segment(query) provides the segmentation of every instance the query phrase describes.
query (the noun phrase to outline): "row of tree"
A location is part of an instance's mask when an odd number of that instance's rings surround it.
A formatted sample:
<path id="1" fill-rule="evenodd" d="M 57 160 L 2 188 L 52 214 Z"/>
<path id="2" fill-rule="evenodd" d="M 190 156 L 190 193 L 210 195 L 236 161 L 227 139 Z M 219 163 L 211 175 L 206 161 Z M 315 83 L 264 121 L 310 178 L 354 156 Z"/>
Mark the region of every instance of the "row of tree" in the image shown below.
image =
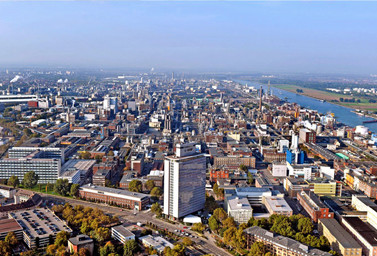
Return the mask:
<path id="1" fill-rule="evenodd" d="M 222 237 L 222 241 L 225 245 L 234 249 L 243 254 L 247 253 L 246 248 L 246 243 L 243 230 L 250 226 L 258 226 L 275 233 L 288 237 L 315 248 L 318 248 L 324 251 L 334 252 L 330 251 L 330 245 L 326 237 L 322 236 L 318 237 L 312 235 L 314 227 L 310 219 L 300 214 L 298 215 L 293 215 L 289 217 L 286 216 L 273 214 L 268 218 L 256 219 L 252 218 L 246 223 L 241 224 L 238 228 L 233 218 L 228 216 L 223 208 L 217 208 L 209 219 L 209 226 L 211 230 Z M 253 250 L 249 251 L 248 255 L 266 255 L 263 253 L 255 254 L 255 251 L 261 246 L 257 244 L 253 248 Z"/>

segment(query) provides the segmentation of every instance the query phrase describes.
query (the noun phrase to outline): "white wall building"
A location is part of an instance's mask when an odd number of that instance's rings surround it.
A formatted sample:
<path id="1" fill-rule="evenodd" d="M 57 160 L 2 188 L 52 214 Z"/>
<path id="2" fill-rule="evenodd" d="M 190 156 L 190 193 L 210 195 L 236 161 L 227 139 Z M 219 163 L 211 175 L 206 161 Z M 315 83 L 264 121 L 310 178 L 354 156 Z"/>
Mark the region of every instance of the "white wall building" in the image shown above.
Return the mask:
<path id="1" fill-rule="evenodd" d="M 236 222 L 240 224 L 241 223 L 247 223 L 252 216 L 253 214 L 253 210 L 247 198 L 246 197 L 242 198 L 240 198 L 236 196 L 237 197 L 232 197 L 228 198 L 227 203 L 227 212 L 230 217 L 233 217 Z"/>
<path id="2" fill-rule="evenodd" d="M 164 214 L 176 218 L 180 218 L 192 213 L 203 209 L 205 201 L 206 162 L 206 159 L 204 155 L 195 153 L 195 144 L 191 143 L 182 145 L 178 144 L 176 147 L 176 155 L 166 157 L 164 167 Z"/>

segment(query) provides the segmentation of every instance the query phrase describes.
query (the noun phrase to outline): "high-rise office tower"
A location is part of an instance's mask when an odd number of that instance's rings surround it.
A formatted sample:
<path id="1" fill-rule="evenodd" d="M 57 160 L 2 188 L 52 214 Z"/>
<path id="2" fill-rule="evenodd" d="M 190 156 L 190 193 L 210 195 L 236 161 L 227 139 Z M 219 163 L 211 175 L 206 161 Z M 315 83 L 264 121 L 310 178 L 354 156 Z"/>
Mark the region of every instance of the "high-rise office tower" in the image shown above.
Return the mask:
<path id="1" fill-rule="evenodd" d="M 169 156 L 165 158 L 164 171 L 164 208 L 163 213 L 166 215 L 177 219 L 203 209 L 205 201 L 206 160 L 204 154 L 197 154 L 196 152 L 194 143 L 188 143 L 184 144 L 176 144 L 176 152 L 174 156 Z"/>

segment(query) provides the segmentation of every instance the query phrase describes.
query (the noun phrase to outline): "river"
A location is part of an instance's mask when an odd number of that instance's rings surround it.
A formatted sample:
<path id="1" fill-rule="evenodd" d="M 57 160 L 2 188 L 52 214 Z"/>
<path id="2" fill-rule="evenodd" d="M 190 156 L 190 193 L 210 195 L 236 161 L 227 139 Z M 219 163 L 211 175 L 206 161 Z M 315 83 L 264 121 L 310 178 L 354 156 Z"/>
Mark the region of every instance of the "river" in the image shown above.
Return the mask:
<path id="1" fill-rule="evenodd" d="M 282 99 L 286 99 L 289 103 L 290 102 L 296 103 L 303 107 L 311 109 L 316 110 L 321 113 L 325 114 L 330 112 L 334 114 L 337 121 L 349 126 L 354 127 L 358 125 L 363 125 L 369 128 L 373 133 L 377 133 L 377 123 L 373 123 L 363 124 L 362 121 L 373 120 L 371 118 L 360 116 L 352 112 L 351 113 L 352 109 L 341 106 L 327 102 L 322 102 L 316 99 L 302 95 L 300 95 L 277 88 L 271 87 L 272 94 Z M 261 84 L 255 82 L 245 81 L 237 81 L 237 82 L 258 88 L 260 88 Z M 268 85 L 261 85 L 264 91 L 268 90 Z"/>

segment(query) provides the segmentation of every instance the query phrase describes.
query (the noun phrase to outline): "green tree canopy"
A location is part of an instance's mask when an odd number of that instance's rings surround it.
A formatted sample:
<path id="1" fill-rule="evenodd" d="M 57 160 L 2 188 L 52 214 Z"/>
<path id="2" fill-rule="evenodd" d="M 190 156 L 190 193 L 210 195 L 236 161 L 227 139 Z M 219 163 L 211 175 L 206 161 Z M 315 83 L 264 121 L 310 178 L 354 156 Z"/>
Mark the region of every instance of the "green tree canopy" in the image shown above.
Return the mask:
<path id="1" fill-rule="evenodd" d="M 151 191 L 150 193 L 152 197 L 158 198 L 162 195 L 162 191 L 161 188 L 157 187 L 154 187 Z"/>
<path id="2" fill-rule="evenodd" d="M 12 176 L 8 179 L 7 185 L 10 186 L 12 186 L 14 188 L 18 187 L 20 183 L 20 182 L 17 176 L 14 175 Z"/>
<path id="3" fill-rule="evenodd" d="M 72 184 L 70 190 L 70 195 L 73 196 L 77 196 L 78 194 L 78 193 L 80 186 L 79 184 Z"/>
<path id="4" fill-rule="evenodd" d="M 54 244 L 57 246 L 67 246 L 69 237 L 70 237 L 70 233 L 65 231 L 60 231 L 56 236 Z"/>
<path id="5" fill-rule="evenodd" d="M 25 173 L 22 184 L 27 188 L 31 188 L 35 186 L 38 182 L 39 177 L 38 176 L 34 171 L 30 171 L 26 173 Z"/>
<path id="6" fill-rule="evenodd" d="M 136 254 L 136 252 L 138 252 L 140 248 L 139 247 L 136 241 L 134 240 L 128 240 L 124 245 L 124 256 L 132 256 Z"/>
<path id="7" fill-rule="evenodd" d="M 267 252 L 267 250 L 265 246 L 262 242 L 254 242 L 249 251 L 249 256 L 264 256 Z"/>
<path id="8" fill-rule="evenodd" d="M 142 182 L 139 180 L 133 179 L 135 180 L 132 180 L 129 184 L 129 191 L 136 192 L 142 192 Z"/>
<path id="9" fill-rule="evenodd" d="M 68 179 L 58 179 L 55 184 L 54 187 L 54 191 L 59 194 L 63 196 L 66 196 L 70 191 L 70 185 Z"/>
<path id="10" fill-rule="evenodd" d="M 228 216 L 224 209 L 222 208 L 218 208 L 214 210 L 213 215 L 216 219 L 217 221 L 221 222 L 225 220 Z"/>
<path id="11" fill-rule="evenodd" d="M 162 209 L 159 203 L 157 202 L 153 204 L 152 203 L 151 210 L 151 211 L 159 217 L 159 215 L 160 217 L 162 213 Z"/>
<path id="12" fill-rule="evenodd" d="M 145 185 L 146 189 L 149 191 L 151 191 L 155 186 L 155 182 L 152 180 L 147 180 L 146 184 Z"/>
<path id="13" fill-rule="evenodd" d="M 14 232 L 9 232 L 5 238 L 5 241 L 8 245 L 13 246 L 14 246 L 18 244 L 18 240 Z"/>

